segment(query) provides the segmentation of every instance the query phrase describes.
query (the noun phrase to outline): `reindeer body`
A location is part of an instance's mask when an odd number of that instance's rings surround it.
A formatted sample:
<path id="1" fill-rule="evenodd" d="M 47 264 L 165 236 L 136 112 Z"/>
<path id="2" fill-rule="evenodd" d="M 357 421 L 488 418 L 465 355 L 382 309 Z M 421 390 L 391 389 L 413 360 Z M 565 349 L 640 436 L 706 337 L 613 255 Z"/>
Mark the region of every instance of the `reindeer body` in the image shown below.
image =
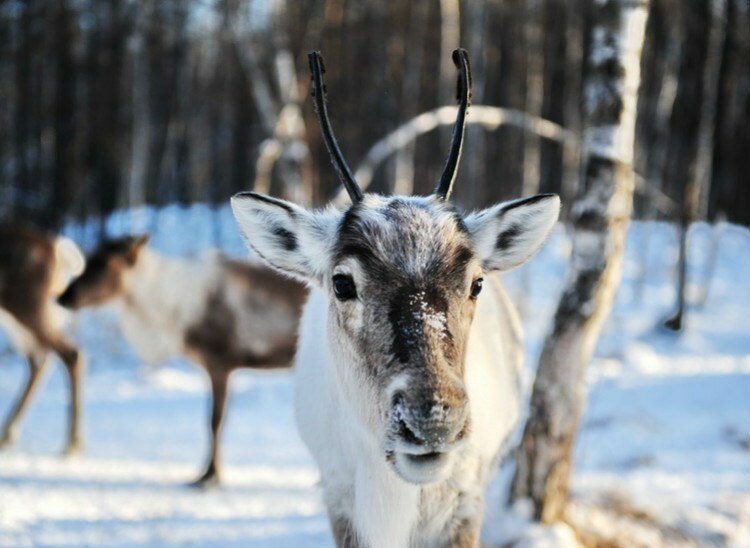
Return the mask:
<path id="1" fill-rule="evenodd" d="M 460 157 L 471 86 L 468 53 L 456 49 L 453 59 L 459 69 L 459 107 L 449 156 L 434 195 L 423 197 L 364 195 L 352 175 L 335 140 L 327 115 L 322 59 L 317 51 L 309 54 L 316 108 L 325 143 L 353 205 L 345 210 L 308 211 L 291 203 L 248 191 L 232 198 L 233 212 L 249 246 L 274 267 L 317 286 L 305 309 L 297 358 L 296 415 L 300 433 L 320 467 L 324 495 L 337 547 L 364 546 L 369 548 L 444 547 L 470 548 L 478 544 L 487 481 L 519 414 L 522 347 L 518 318 L 493 273 L 511 269 L 529 260 L 545 240 L 559 215 L 560 199 L 551 193 L 499 204 L 467 215 L 448 202 Z"/>
<path id="2" fill-rule="evenodd" d="M 60 299 L 66 306 L 77 307 L 111 302 L 115 305 L 125 337 L 142 358 L 154 364 L 181 355 L 203 367 L 210 377 L 212 390 L 212 414 L 211 423 L 212 445 L 208 467 L 198 483 L 218 481 L 219 436 L 226 404 L 229 376 L 233 370 L 244 367 L 263 368 L 288 366 L 293 358 L 299 314 L 306 292 L 302 285 L 274 273 L 265 267 L 234 261 L 215 251 L 195 260 L 170 258 L 148 248 L 145 243 L 131 238 L 104 244 L 80 279 Z"/>
<path id="3" fill-rule="evenodd" d="M 29 372 L 26 385 L 6 420 L 0 440 L 0 446 L 9 446 L 17 438 L 20 420 L 47 366 L 49 355 L 55 352 L 63 362 L 69 377 L 70 397 L 69 428 L 66 453 L 75 453 L 83 442 L 80 430 L 80 382 L 82 363 L 78 350 L 61 333 L 69 314 L 56 303 L 56 298 L 61 294 L 72 278 L 80 274 L 84 267 L 83 255 L 73 242 L 61 236 L 51 236 L 31 228 L 18 225 L 0 225 L 0 325 L 17 351 L 27 357 Z"/>
<path id="4" fill-rule="evenodd" d="M 372 548 L 416 546 L 474 546 L 475 535 L 482 518 L 485 485 L 504 443 L 516 425 L 521 397 L 519 384 L 522 349 L 520 328 L 516 313 L 496 278 L 491 278 L 478 304 L 468 343 L 465 378 L 472 420 L 471 430 L 463 446 L 456 450 L 451 475 L 441 482 L 424 485 L 412 485 L 396 475 L 384 457 L 381 440 L 362 424 L 377 422 L 377 406 L 366 389 L 367 385 L 347 372 L 355 369 L 345 356 L 353 356 L 355 352 L 331 347 L 347 343 L 342 340 L 332 345 L 323 343 L 338 338 L 329 323 L 327 298 L 320 290 L 312 291 L 301 322 L 299 350 L 295 364 L 296 370 L 295 410 L 299 431 L 320 469 L 325 500 L 334 529 L 341 529 L 340 538 L 358 539 L 361 544 Z"/>
<path id="5" fill-rule="evenodd" d="M 154 363 L 178 356 L 187 356 L 211 371 L 215 368 L 229 370 L 241 367 L 271 367 L 288 365 L 293 357 L 299 312 L 305 293 L 301 285 L 275 274 L 264 267 L 233 261 L 215 252 L 195 261 L 169 258 L 147 248 L 140 253 L 137 268 L 133 268 L 130 289 L 118 303 L 124 334 L 141 356 Z"/>

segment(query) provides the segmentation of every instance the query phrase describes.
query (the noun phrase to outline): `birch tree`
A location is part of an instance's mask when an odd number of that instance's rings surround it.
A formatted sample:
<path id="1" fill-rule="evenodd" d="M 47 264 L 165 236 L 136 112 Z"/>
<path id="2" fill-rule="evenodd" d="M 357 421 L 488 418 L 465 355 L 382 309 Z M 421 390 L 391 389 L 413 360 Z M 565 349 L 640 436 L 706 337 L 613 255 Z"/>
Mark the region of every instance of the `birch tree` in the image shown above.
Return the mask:
<path id="1" fill-rule="evenodd" d="M 532 394 L 530 414 L 525 427 L 511 495 L 512 499 L 530 498 L 534 504 L 535 518 L 544 522 L 556 521 L 562 518 L 567 498 L 573 444 L 583 410 L 585 393 L 584 370 L 591 357 L 604 322 L 610 311 L 620 279 L 626 232 L 632 208 L 634 178 L 632 166 L 637 96 L 640 79 L 640 59 L 647 17 L 648 2 L 631 0 L 598 0 L 594 5 L 591 43 L 584 86 L 584 161 L 580 196 L 571 209 L 573 240 L 571 263 L 551 332 L 545 341 Z"/>

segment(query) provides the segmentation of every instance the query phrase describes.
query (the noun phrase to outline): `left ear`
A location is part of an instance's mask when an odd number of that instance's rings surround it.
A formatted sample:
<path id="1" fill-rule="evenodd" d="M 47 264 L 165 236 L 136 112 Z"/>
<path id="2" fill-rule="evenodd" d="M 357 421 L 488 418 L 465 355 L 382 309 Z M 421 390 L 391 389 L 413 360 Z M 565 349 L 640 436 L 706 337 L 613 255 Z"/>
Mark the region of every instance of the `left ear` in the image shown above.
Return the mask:
<path id="1" fill-rule="evenodd" d="M 516 267 L 526 262 L 534 255 L 544 242 L 559 216 L 560 200 L 556 194 L 540 194 L 533 197 L 502 203 L 468 216 L 464 220 L 484 269 L 488 271 L 498 270 L 505 271 Z"/>

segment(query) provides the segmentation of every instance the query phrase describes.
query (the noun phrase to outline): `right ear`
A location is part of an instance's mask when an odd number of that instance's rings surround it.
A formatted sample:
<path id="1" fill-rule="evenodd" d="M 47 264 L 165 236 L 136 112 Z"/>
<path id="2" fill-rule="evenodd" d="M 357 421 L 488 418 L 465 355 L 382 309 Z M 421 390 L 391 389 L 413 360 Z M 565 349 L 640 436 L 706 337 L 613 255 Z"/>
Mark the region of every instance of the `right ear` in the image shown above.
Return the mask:
<path id="1" fill-rule="evenodd" d="M 252 192 L 241 192 L 232 197 L 231 206 L 241 232 L 248 246 L 269 264 L 285 273 L 306 281 L 319 281 L 324 274 L 330 255 L 329 251 L 334 240 L 341 216 L 340 212 L 331 209 L 320 212 L 311 212 L 289 202 Z"/>
<path id="2" fill-rule="evenodd" d="M 151 237 L 147 234 L 135 237 L 133 237 L 129 245 L 125 256 L 126 260 L 129 265 L 133 265 L 137 262 L 139 254 L 144 247 L 148 244 L 150 238 Z"/>

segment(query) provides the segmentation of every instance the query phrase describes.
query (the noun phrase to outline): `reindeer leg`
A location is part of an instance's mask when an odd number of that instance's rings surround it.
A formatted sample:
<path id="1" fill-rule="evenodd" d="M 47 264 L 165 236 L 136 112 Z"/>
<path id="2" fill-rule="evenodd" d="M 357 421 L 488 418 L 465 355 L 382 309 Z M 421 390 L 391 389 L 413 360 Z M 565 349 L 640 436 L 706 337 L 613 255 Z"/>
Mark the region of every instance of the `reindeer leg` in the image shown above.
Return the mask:
<path id="1" fill-rule="evenodd" d="M 0 439 L 0 449 L 4 449 L 9 447 L 16 441 L 19 431 L 19 422 L 27 408 L 32 396 L 38 386 L 38 382 L 46 368 L 48 361 L 46 352 L 40 352 L 38 353 L 31 353 L 27 357 L 29 372 L 26 385 L 9 415 L 4 425 Z"/>
<path id="2" fill-rule="evenodd" d="M 81 417 L 82 413 L 81 398 L 84 361 L 78 350 L 64 340 L 59 340 L 54 343 L 53 347 L 64 363 L 69 379 L 69 388 L 68 433 L 67 442 L 63 455 L 72 456 L 79 453 L 83 448 L 84 442 L 81 430 Z"/>
<path id="3" fill-rule="evenodd" d="M 220 479 L 219 452 L 220 434 L 226 407 L 228 381 L 230 372 L 222 367 L 207 368 L 211 379 L 212 397 L 211 434 L 211 447 L 208 464 L 205 471 L 192 485 L 198 487 L 203 487 L 218 486 Z"/>

